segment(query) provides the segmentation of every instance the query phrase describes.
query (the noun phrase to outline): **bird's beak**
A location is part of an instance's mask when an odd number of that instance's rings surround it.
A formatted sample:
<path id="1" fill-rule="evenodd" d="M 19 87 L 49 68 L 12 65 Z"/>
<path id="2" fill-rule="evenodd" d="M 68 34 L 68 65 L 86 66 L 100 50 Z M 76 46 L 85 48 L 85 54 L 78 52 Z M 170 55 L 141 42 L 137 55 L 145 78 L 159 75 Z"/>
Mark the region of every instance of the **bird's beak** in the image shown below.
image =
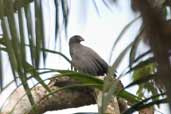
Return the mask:
<path id="1" fill-rule="evenodd" d="M 80 38 L 80 41 L 86 41 L 82 38 Z"/>

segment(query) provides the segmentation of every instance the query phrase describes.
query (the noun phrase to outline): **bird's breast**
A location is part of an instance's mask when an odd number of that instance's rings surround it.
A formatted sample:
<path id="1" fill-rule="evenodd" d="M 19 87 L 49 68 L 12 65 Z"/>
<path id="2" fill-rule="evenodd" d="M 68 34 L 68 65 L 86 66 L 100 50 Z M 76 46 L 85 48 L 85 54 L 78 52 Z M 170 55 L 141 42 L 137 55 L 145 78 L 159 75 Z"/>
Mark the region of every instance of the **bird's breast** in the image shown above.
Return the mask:
<path id="1" fill-rule="evenodd" d="M 84 54 L 84 50 L 83 52 L 82 47 L 80 44 L 73 44 L 75 45 L 70 45 L 70 51 L 71 57 L 81 54 Z"/>

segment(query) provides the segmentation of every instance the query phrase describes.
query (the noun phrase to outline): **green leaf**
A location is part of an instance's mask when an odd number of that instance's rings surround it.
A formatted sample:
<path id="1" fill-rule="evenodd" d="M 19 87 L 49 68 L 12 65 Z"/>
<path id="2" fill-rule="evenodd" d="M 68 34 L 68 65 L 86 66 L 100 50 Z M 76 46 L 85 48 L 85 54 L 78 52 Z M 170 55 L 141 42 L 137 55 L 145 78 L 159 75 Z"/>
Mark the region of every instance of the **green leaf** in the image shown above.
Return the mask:
<path id="1" fill-rule="evenodd" d="M 17 66 L 16 59 L 14 55 L 14 50 L 13 52 L 12 44 L 10 39 L 10 35 L 8 31 L 10 30 L 6 28 L 8 28 L 7 21 L 7 19 L 6 18 L 2 18 L 1 22 L 2 26 L 2 30 L 4 35 L 5 45 L 6 43 L 6 48 L 8 55 L 10 63 L 12 70 L 13 75 L 16 85 L 17 83 L 15 70 L 17 70 Z M 1 14 L 3 12 L 3 8 L 4 6 L 2 2 L 0 7 L 1 9 L 0 10 L 2 11 Z"/>
<path id="2" fill-rule="evenodd" d="M 98 89 L 102 90 L 103 88 L 104 81 L 96 78 L 96 77 L 89 75 L 76 72 L 72 71 L 64 70 L 56 70 L 60 73 L 62 73 L 58 75 L 61 76 L 68 76 L 74 79 L 78 80 L 83 83 L 86 83 L 95 84 L 99 85 Z M 134 103 L 136 103 L 140 101 L 141 99 L 130 93 L 124 90 L 120 91 L 118 94 L 117 92 L 117 96 L 118 96 L 125 99 L 130 101 Z M 111 87 L 111 92 L 114 88 L 116 87 L 112 88 Z M 116 93 L 115 94 L 116 96 Z"/>
<path id="3" fill-rule="evenodd" d="M 1 105 L 1 108 L 0 108 L 0 113 L 3 108 L 10 98 L 16 92 L 16 90 L 22 86 L 22 83 L 21 83 L 17 86 L 18 87 L 13 90 L 12 92 L 10 93 L 10 95 L 6 98 L 5 102 Z M 17 105 L 22 100 L 23 97 L 25 97 L 27 95 L 27 93 L 22 96 L 21 97 L 14 106 L 11 112 L 13 112 L 13 111 Z M 8 83 L 3 89 L 4 89 L 8 88 L 14 82 L 14 80 Z M 34 86 L 30 88 L 30 92 L 33 88 L 40 84 L 40 82 L 38 82 Z M 47 78 L 47 79 L 42 80 L 45 82 L 46 80 L 51 80 L 52 78 L 54 78 L 54 77 L 51 77 L 51 78 Z M 32 78 L 32 76 L 28 77 L 27 80 L 30 80 Z M 55 77 L 56 77 L 56 76 Z"/>
<path id="4" fill-rule="evenodd" d="M 45 37 L 44 24 L 45 22 L 46 24 L 46 19 L 45 18 L 47 17 L 44 17 L 43 8 L 42 4 L 42 0 L 40 0 L 40 8 L 41 12 L 40 10 L 41 15 L 39 16 L 41 16 L 40 20 L 41 24 L 41 33 L 42 31 L 41 42 L 42 48 L 46 48 L 46 44 L 45 46 L 46 43 L 45 40 L 46 42 Z M 42 51 L 43 57 L 43 61 L 45 67 L 46 56 L 47 56 L 45 52 L 46 51 Z"/>
<path id="5" fill-rule="evenodd" d="M 103 84 L 103 80 L 99 79 L 94 76 L 90 75 L 77 72 L 66 70 L 56 70 L 60 73 L 62 73 L 57 76 L 68 76 L 76 80 L 78 80 L 82 83 L 91 83 L 89 84 L 93 83 L 91 84 L 96 84 L 102 87 L 97 89 L 102 89 Z"/>
<path id="6" fill-rule="evenodd" d="M 134 81 L 126 86 L 124 89 L 126 89 L 130 87 L 135 85 L 139 85 L 148 81 L 154 78 L 155 76 L 156 78 L 156 74 L 152 74 L 147 76 L 142 76 L 141 78 Z"/>
<path id="7" fill-rule="evenodd" d="M 129 70 L 121 74 L 124 75 L 125 75 L 131 72 L 144 67 L 145 66 L 155 62 L 153 57 L 152 57 L 148 58 L 148 59 L 141 62 L 137 65 L 136 65 L 131 68 L 129 68 Z"/>
<path id="8" fill-rule="evenodd" d="M 142 99 L 141 98 L 136 96 L 137 95 L 134 95 L 131 93 L 125 90 L 123 90 L 119 92 L 117 96 L 121 97 L 121 98 L 125 99 L 130 103 L 132 104 L 140 102 Z"/>
<path id="9" fill-rule="evenodd" d="M 34 1 L 35 0 L 15 0 L 13 5 L 15 6 L 13 6 L 15 10 L 13 11 L 19 10 L 21 8 L 26 6 Z"/>
<path id="10" fill-rule="evenodd" d="M 129 85 L 130 86 L 136 84 L 140 85 L 139 86 L 138 91 L 137 89 L 137 94 L 141 97 L 145 97 L 144 95 L 144 91 L 148 91 L 146 92 L 153 94 L 151 95 L 155 95 L 159 93 L 158 89 L 155 84 L 153 80 L 154 79 L 157 77 L 156 69 L 157 67 L 155 63 L 152 63 L 148 64 L 142 67 L 135 70 L 134 71 L 132 77 L 133 81 L 134 82 Z"/>
<path id="11" fill-rule="evenodd" d="M 166 99 L 165 98 L 163 99 L 158 100 L 147 103 L 146 102 L 150 100 L 155 98 L 156 97 L 162 96 L 166 94 L 164 93 L 156 95 L 155 95 L 151 97 L 145 99 L 140 102 L 137 103 L 132 106 L 122 114 L 131 114 L 135 111 L 142 109 L 146 107 L 148 107 L 152 106 L 156 104 L 166 103 Z"/>
<path id="12" fill-rule="evenodd" d="M 133 80 L 137 80 L 143 77 L 143 76 L 147 76 L 155 73 L 157 72 L 155 72 L 157 67 L 155 63 L 151 63 L 144 65 L 141 64 L 145 61 L 141 62 L 137 65 L 142 65 L 142 67 L 135 70 L 134 69 L 133 77 L 132 75 Z"/>
<path id="13" fill-rule="evenodd" d="M 49 88 L 41 78 L 39 75 L 39 74 L 35 68 L 31 65 L 29 63 L 25 63 L 26 65 L 27 71 L 25 72 L 32 74 L 30 75 L 34 75 L 33 76 L 45 89 L 49 92 L 51 92 L 50 88 Z"/>
<path id="14" fill-rule="evenodd" d="M 10 110 L 9 114 L 13 114 L 13 112 L 18 104 L 20 103 L 20 100 L 21 102 L 23 98 L 27 95 L 29 95 L 27 93 L 23 95 L 19 98 L 19 99 L 15 104 L 11 111 Z M 13 93 L 14 95 L 14 91 L 15 93 L 17 89 L 23 85 L 21 84 L 14 90 L 13 91 L 8 97 L 4 103 L 2 105 L 0 109 L 0 112 L 5 105 L 8 100 L 12 95 Z M 35 112 L 34 113 L 38 114 L 38 112 L 36 108 L 36 104 L 35 104 L 31 106 L 33 107 L 33 109 Z M 30 91 L 34 88 L 39 84 L 41 84 L 39 82 L 36 84 L 31 88 L 30 87 Z M 48 80 L 46 79 L 44 80 L 42 81 L 44 81 Z"/>
<path id="15" fill-rule="evenodd" d="M 36 27 L 35 25 L 36 29 L 35 31 L 36 33 L 36 48 L 35 46 L 36 50 L 35 48 L 36 53 L 35 58 L 35 65 L 36 69 L 38 69 L 40 62 L 40 54 L 41 56 L 40 49 L 41 49 L 43 44 L 42 45 L 43 37 L 44 37 L 43 34 L 44 33 L 43 28 L 43 21 L 42 16 L 42 12 L 41 8 L 42 10 L 41 0 L 36 0 L 34 1 L 35 11 L 35 17 L 36 23 L 35 21 Z"/>
<path id="16" fill-rule="evenodd" d="M 24 8 L 26 19 L 26 21 L 27 25 L 26 23 L 27 28 L 28 36 L 27 36 L 29 41 L 29 45 L 33 48 L 29 48 L 30 50 L 32 64 L 33 66 L 37 66 L 35 65 L 36 63 L 35 64 L 36 59 L 36 54 L 35 41 L 34 40 L 36 39 L 34 33 L 33 29 L 34 30 L 33 24 L 34 25 L 32 21 L 32 17 L 31 19 L 32 16 L 31 9 L 30 5 L 26 5 Z"/>
<path id="17" fill-rule="evenodd" d="M 1 39 L 0 37 L 0 44 L 4 45 L 5 46 L 6 46 L 5 41 L 4 35 Z"/>
<path id="18" fill-rule="evenodd" d="M 22 58 L 22 63 L 26 62 L 25 61 L 26 55 L 25 42 L 25 36 L 26 38 L 24 31 L 25 31 L 24 22 L 24 18 L 23 13 L 24 13 L 22 9 L 20 9 L 18 15 L 19 20 L 19 24 L 20 38 L 20 46 L 21 52 L 21 56 L 23 59 Z"/>
<path id="19" fill-rule="evenodd" d="M 12 47 L 13 48 L 9 47 L 10 50 L 13 49 L 11 52 L 13 51 L 13 56 L 10 58 L 14 58 L 15 56 L 16 61 L 16 65 L 15 67 L 21 81 L 26 92 L 28 97 L 31 104 L 33 105 L 35 104 L 33 98 L 32 94 L 31 94 L 29 86 L 28 87 L 27 77 L 25 73 L 24 71 L 23 73 L 23 62 L 25 58 L 22 58 L 21 53 L 20 43 L 19 38 L 20 38 L 19 35 L 17 28 L 17 23 L 15 19 L 17 19 L 14 16 L 13 11 L 14 13 L 14 9 L 13 5 L 10 0 L 6 0 L 5 2 L 6 8 L 8 7 L 7 12 L 6 10 L 7 16 L 9 27 L 9 31 L 8 31 L 10 35 L 8 37 L 6 41 L 10 43 L 11 43 Z M 8 44 L 7 48 L 9 46 Z M 11 56 L 10 54 L 9 56 Z"/>

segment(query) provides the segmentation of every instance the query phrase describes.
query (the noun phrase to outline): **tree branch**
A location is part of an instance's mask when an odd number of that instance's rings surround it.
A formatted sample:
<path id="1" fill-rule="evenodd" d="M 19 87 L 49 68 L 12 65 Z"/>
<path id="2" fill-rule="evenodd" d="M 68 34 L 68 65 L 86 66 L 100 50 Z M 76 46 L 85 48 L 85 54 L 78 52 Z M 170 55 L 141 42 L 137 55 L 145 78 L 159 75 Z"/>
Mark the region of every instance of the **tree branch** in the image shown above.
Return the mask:
<path id="1" fill-rule="evenodd" d="M 95 91 L 93 89 L 86 87 L 79 87 L 67 89 L 65 89 L 58 91 L 54 92 L 54 94 L 52 95 L 47 96 L 48 92 L 41 86 L 40 85 L 35 87 L 31 90 L 33 96 L 39 113 L 43 113 L 47 111 L 57 110 L 61 109 L 72 108 L 93 104 L 96 104 L 96 94 L 97 96 L 99 92 L 100 94 L 99 90 Z M 20 86 L 10 98 L 8 101 L 8 102 L 3 108 L 1 114 L 5 114 L 10 113 L 14 107 L 13 114 L 25 114 L 23 113 L 33 114 L 33 108 L 30 104 L 28 99 L 26 95 L 21 99 L 21 98 L 25 93 L 24 89 L 21 87 Z M 76 81 L 68 77 L 57 77 L 54 81 L 54 78 L 48 85 L 51 90 L 54 91 L 66 86 L 74 84 L 78 84 L 78 81 Z M 115 96 L 114 98 L 111 102 L 107 108 L 106 112 L 110 113 L 111 114 L 120 114 L 115 112 L 120 112 L 119 109 L 118 102 Z M 16 105 L 17 101 L 19 103 Z"/>

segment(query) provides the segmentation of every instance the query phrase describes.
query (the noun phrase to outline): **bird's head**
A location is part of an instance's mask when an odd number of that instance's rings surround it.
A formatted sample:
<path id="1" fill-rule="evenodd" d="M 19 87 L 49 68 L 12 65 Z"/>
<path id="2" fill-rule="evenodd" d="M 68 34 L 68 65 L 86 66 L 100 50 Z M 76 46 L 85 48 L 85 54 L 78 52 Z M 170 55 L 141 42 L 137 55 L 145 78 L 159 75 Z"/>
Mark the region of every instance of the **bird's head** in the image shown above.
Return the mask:
<path id="1" fill-rule="evenodd" d="M 73 36 L 72 36 L 69 41 L 69 45 L 70 44 L 80 43 L 81 41 L 85 41 L 84 40 L 81 36 L 77 35 Z"/>

